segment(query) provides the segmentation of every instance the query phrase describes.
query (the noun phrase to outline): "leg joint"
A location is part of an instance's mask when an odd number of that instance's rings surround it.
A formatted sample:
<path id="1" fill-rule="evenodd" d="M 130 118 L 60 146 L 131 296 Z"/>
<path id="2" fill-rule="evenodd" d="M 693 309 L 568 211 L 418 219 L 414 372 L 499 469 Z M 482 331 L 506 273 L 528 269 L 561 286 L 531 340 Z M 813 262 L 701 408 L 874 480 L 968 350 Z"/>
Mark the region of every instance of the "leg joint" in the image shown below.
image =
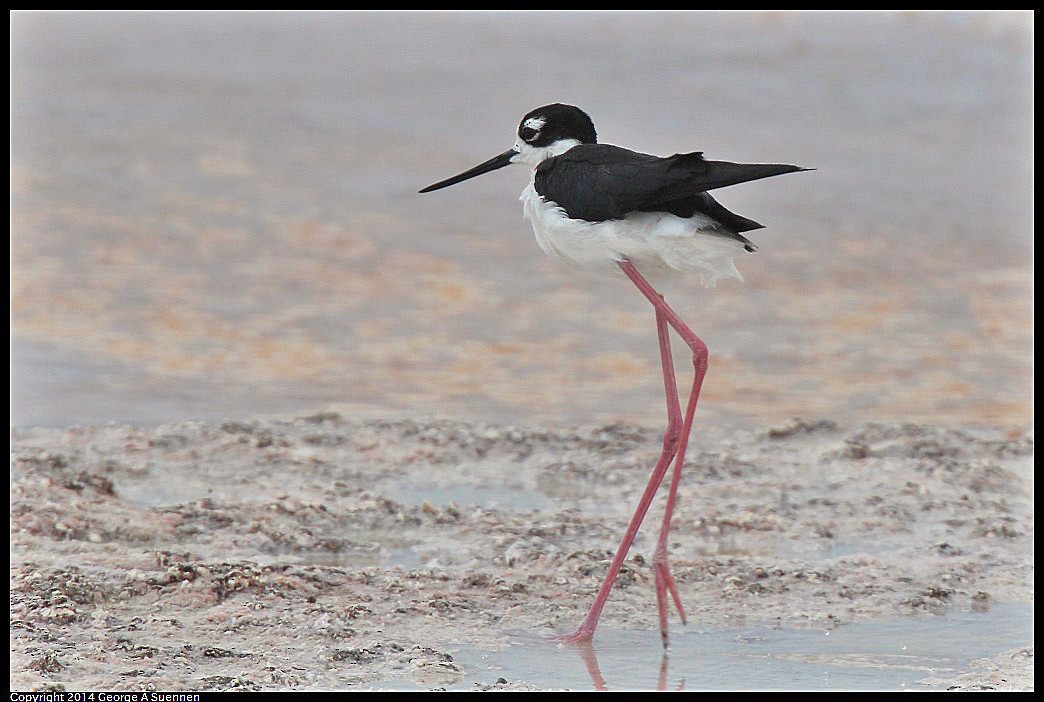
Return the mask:
<path id="1" fill-rule="evenodd" d="M 694 342 L 690 345 L 693 351 L 693 364 L 697 372 L 703 372 L 707 370 L 709 358 L 708 348 L 704 342 L 698 338 L 694 338 Z"/>
<path id="2" fill-rule="evenodd" d="M 681 434 L 681 428 L 678 422 L 671 422 L 667 427 L 663 436 L 663 445 L 664 451 L 669 452 L 673 455 L 676 451 L 680 442 Z"/>

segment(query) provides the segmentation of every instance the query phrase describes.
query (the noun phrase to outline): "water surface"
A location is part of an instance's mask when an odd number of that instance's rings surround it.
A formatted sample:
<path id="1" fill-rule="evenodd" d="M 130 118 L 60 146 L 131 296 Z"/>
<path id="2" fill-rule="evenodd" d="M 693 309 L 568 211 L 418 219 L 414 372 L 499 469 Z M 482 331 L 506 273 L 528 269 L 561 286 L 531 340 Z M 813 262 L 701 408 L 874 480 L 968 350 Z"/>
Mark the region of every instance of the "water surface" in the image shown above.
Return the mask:
<path id="1" fill-rule="evenodd" d="M 572 646 L 521 634 L 499 652 L 483 652 L 463 644 L 454 655 L 454 661 L 465 668 L 466 679 L 455 689 L 472 689 L 502 677 L 509 681 L 524 681 L 541 689 L 598 690 L 887 690 L 906 691 L 945 690 L 951 679 L 969 671 L 971 661 L 1032 644 L 1032 604 L 999 604 L 984 612 L 953 610 L 943 615 L 900 618 L 843 625 L 830 630 L 757 627 L 702 629 L 693 626 L 673 628 L 669 653 L 664 654 L 656 632 L 600 628 L 591 647 Z"/>

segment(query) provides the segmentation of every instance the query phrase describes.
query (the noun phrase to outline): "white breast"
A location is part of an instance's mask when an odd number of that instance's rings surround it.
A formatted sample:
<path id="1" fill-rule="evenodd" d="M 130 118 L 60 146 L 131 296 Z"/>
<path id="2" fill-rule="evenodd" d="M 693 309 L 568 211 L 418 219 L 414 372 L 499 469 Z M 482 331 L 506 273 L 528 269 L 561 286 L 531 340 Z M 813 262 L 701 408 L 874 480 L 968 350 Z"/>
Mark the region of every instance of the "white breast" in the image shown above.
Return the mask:
<path id="1" fill-rule="evenodd" d="M 711 288 L 721 278 L 743 279 L 733 263 L 733 257 L 744 252 L 743 244 L 722 234 L 723 227 L 715 220 L 698 213 L 691 218 L 682 218 L 668 213 L 636 212 L 628 214 L 624 219 L 595 222 L 570 219 L 555 202 L 545 200 L 537 193 L 532 180 L 521 196 L 524 217 L 531 221 L 538 244 L 548 254 L 570 264 L 597 271 L 620 273 L 616 262 L 625 258 L 631 261 L 645 277 L 662 279 L 687 272 L 699 274 L 703 284 Z"/>

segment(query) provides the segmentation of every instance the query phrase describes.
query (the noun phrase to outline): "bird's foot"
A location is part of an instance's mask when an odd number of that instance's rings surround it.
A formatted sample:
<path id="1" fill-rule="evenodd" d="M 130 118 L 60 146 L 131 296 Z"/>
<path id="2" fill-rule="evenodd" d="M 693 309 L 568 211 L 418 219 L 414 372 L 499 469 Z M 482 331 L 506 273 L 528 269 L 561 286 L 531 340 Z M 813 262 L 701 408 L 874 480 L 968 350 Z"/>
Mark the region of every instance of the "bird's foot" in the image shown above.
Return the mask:
<path id="1" fill-rule="evenodd" d="M 668 645 L 667 618 L 667 609 L 666 598 L 668 592 L 671 596 L 683 625 L 687 623 L 687 618 L 675 585 L 666 556 L 665 552 L 657 552 L 653 560 L 653 564 L 662 643 L 666 649 Z"/>
<path id="2" fill-rule="evenodd" d="M 552 637 L 556 640 L 566 643 L 587 643 L 592 640 L 594 632 L 593 628 L 588 629 L 583 625 L 571 634 L 565 634 Z"/>

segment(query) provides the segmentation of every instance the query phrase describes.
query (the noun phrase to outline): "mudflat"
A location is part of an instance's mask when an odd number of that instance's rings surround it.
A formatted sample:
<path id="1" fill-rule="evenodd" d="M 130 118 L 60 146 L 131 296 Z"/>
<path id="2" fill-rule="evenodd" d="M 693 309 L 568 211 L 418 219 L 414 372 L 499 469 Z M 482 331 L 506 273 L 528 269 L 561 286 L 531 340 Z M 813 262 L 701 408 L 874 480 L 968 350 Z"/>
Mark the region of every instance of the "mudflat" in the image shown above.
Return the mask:
<path id="1" fill-rule="evenodd" d="M 946 428 L 912 424 L 867 424 L 847 428 L 827 420 L 798 420 L 759 431 L 697 430 L 684 473 L 671 541 L 672 570 L 690 621 L 684 628 L 672 613 L 670 665 L 646 680 L 616 672 L 611 647 L 625 631 L 640 637 L 629 653 L 661 660 L 650 557 L 664 497 L 661 490 L 606 607 L 592 648 L 560 644 L 551 637 L 574 629 L 590 604 L 659 449 L 658 429 L 626 424 L 573 427 L 518 427 L 450 421 L 357 420 L 327 412 L 297 418 L 170 423 L 148 429 L 122 425 L 12 431 L 12 687 L 18 689 L 208 690 L 335 689 L 621 689 L 702 689 L 707 676 L 678 677 L 699 637 L 741 628 L 840 636 L 876 622 L 889 622 L 893 638 L 956 613 L 973 618 L 1009 612 L 987 647 L 958 666 L 911 650 L 880 656 L 800 649 L 760 661 L 820 666 L 823 670 L 912 671 L 908 689 L 1032 689 L 1032 437 L 1022 431 Z M 734 661 L 751 639 L 735 635 L 725 648 Z M 736 690 L 751 685 L 748 675 L 732 675 Z"/>

